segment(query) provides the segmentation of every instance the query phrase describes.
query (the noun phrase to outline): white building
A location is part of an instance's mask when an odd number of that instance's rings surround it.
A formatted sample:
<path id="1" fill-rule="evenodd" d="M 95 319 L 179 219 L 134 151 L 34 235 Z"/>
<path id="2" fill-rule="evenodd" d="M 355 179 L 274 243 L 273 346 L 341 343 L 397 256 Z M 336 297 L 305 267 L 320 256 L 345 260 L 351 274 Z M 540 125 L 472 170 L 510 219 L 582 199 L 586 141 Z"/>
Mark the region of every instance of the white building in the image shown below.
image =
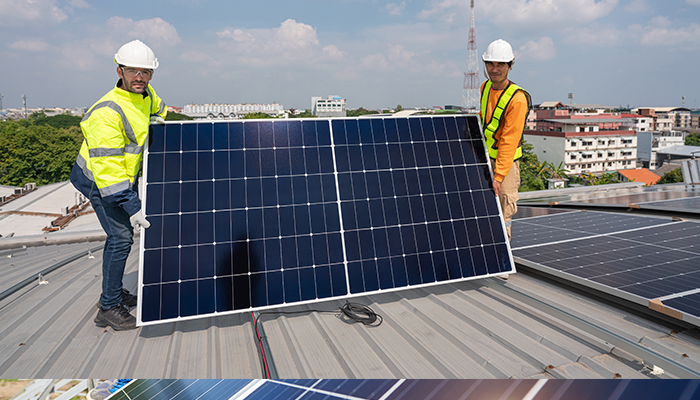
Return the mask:
<path id="1" fill-rule="evenodd" d="M 658 169 L 661 165 L 657 152 L 664 149 L 675 146 L 683 146 L 685 141 L 686 132 L 678 131 L 656 131 L 652 132 L 638 132 L 638 157 L 641 165 L 652 170 Z"/>
<path id="2" fill-rule="evenodd" d="M 235 119 L 239 118 L 243 115 L 250 113 L 265 113 L 273 116 L 277 116 L 284 113 L 284 109 L 282 105 L 277 103 L 265 104 L 253 104 L 249 103 L 239 104 L 222 104 L 211 103 L 202 105 L 194 104 L 188 104 L 183 107 L 182 113 L 196 119 Z"/>
<path id="3" fill-rule="evenodd" d="M 548 161 L 556 166 L 560 164 L 572 175 L 577 175 L 590 173 L 597 174 L 624 169 L 632 169 L 637 168 L 637 139 L 636 132 L 631 130 L 599 130 L 597 123 L 590 120 L 558 120 L 561 130 L 541 131 L 524 131 L 524 139 L 534 147 L 534 152 L 540 161 Z"/>
<path id="4" fill-rule="evenodd" d="M 633 113 L 652 118 L 654 122 L 652 125 L 652 130 L 659 131 L 669 131 L 681 128 L 691 128 L 691 110 L 683 107 L 641 107 L 631 110 Z"/>
<path id="5" fill-rule="evenodd" d="M 312 107 L 312 114 L 318 117 L 343 117 L 347 116 L 346 107 L 346 99 L 339 96 L 332 95 L 327 98 L 317 97 L 311 97 Z"/>

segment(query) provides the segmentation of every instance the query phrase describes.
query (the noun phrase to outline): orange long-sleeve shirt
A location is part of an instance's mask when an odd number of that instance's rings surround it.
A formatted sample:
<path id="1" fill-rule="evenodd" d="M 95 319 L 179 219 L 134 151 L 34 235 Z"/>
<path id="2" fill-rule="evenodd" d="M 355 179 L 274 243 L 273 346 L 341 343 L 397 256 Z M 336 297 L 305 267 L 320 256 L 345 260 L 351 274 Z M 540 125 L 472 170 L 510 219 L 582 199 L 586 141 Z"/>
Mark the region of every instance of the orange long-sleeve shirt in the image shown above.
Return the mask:
<path id="1" fill-rule="evenodd" d="M 527 98 L 522 91 L 518 91 L 514 95 L 510 103 L 507 107 L 501 120 L 500 126 L 494 137 L 498 151 L 498 155 L 496 160 L 494 174 L 494 179 L 500 182 L 502 182 L 512 166 L 515 153 L 522 139 L 522 136 L 525 125 L 527 113 L 529 111 Z M 492 88 L 489 95 L 485 118 L 482 119 L 486 125 L 491 117 L 493 111 L 496 107 L 503 90 L 496 90 Z M 486 82 L 481 85 L 482 92 Z M 479 111 L 483 116 L 484 110 Z"/>

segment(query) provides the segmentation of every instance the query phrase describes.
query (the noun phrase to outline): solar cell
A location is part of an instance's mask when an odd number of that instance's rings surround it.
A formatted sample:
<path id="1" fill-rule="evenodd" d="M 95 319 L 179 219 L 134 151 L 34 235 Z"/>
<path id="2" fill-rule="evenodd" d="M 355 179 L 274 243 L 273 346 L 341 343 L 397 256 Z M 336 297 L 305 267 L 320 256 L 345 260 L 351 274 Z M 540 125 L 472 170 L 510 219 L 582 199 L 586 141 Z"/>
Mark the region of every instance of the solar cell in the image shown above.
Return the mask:
<path id="1" fill-rule="evenodd" d="M 690 221 L 674 221 L 667 219 L 629 216 L 604 213 L 572 213 L 519 220 L 513 222 L 513 255 L 519 262 L 569 280 L 604 291 L 610 294 L 647 306 L 651 300 L 668 297 L 676 309 L 683 309 L 690 313 L 696 312 L 693 297 L 687 297 L 687 306 L 684 294 L 700 289 L 700 272 L 697 267 L 700 263 L 700 224 Z M 566 235 L 570 226 L 579 236 Z M 699 318 L 700 314 L 691 314 Z"/>
<path id="2" fill-rule="evenodd" d="M 228 122 L 172 123 L 152 127 L 151 144 L 146 155 L 144 208 L 151 225 L 142 235 L 140 280 L 141 300 L 137 314 L 140 325 L 222 313 L 237 312 L 466 279 L 514 271 L 498 204 L 490 186 L 490 171 L 476 116 L 456 116 L 358 119 L 254 120 Z"/>

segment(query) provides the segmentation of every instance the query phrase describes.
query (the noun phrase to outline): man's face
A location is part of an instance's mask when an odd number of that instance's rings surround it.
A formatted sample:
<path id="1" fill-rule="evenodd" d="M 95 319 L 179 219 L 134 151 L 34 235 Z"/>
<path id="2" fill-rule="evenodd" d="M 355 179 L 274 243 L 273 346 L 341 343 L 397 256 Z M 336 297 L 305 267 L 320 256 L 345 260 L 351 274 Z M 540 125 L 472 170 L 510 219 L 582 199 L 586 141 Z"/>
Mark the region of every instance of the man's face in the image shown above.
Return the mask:
<path id="1" fill-rule="evenodd" d="M 503 62 L 496 62 L 486 61 L 485 64 L 486 70 L 490 80 L 494 83 L 499 83 L 504 82 L 507 78 L 508 72 L 510 67 L 509 63 Z"/>
<path id="2" fill-rule="evenodd" d="M 144 93 L 153 74 L 153 70 L 149 69 L 126 67 L 120 67 L 117 68 L 118 75 L 122 80 L 122 84 L 121 88 L 132 93 L 142 94 Z"/>

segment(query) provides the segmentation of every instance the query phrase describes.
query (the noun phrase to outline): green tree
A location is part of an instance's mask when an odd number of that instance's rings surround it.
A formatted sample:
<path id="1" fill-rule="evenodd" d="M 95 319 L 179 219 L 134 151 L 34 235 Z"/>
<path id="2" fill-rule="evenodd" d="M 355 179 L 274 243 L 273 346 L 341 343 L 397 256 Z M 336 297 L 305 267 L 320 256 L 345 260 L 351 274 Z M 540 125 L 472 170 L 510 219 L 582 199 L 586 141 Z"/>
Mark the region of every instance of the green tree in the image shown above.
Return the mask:
<path id="1" fill-rule="evenodd" d="M 167 121 L 174 121 L 189 120 L 193 120 L 193 118 L 183 114 L 172 111 L 168 111 L 168 112 L 165 119 Z"/>
<path id="2" fill-rule="evenodd" d="M 546 166 L 546 163 L 540 163 L 536 154 L 533 153 L 534 147 L 523 139 L 522 143 L 523 155 L 520 161 L 520 171 L 521 185 L 518 191 L 528 191 L 541 190 L 546 188 L 543 178 L 543 171 Z"/>
<path id="3" fill-rule="evenodd" d="M 682 175 L 682 171 L 680 167 L 679 167 L 663 175 L 663 177 L 656 183 L 658 184 L 677 183 L 684 182 L 684 179 Z"/>
<path id="4" fill-rule="evenodd" d="M 262 119 L 273 118 L 272 116 L 266 113 L 261 112 L 257 112 L 255 113 L 250 113 L 243 115 L 241 119 Z"/>
<path id="5" fill-rule="evenodd" d="M 700 132 L 694 132 L 685 137 L 685 145 L 690 146 L 700 146 Z"/>
<path id="6" fill-rule="evenodd" d="M 14 121 L 0 122 L 0 184 L 16 186 L 22 186 L 27 183 L 34 182 L 41 185 L 63 181 L 69 178 L 72 166 L 82 141 L 82 135 L 78 127 L 71 127 L 67 129 L 60 129 L 47 125 L 22 124 Z"/>
<path id="7" fill-rule="evenodd" d="M 350 117 L 354 117 L 371 114 L 378 114 L 378 111 L 374 110 L 369 110 L 362 107 L 360 107 L 360 108 L 352 110 L 347 110 L 347 116 Z"/>
<path id="8" fill-rule="evenodd" d="M 306 109 L 304 111 L 300 113 L 295 115 L 294 113 L 290 114 L 289 118 L 315 118 L 316 116 L 312 114 L 312 113 L 310 110 Z"/>

